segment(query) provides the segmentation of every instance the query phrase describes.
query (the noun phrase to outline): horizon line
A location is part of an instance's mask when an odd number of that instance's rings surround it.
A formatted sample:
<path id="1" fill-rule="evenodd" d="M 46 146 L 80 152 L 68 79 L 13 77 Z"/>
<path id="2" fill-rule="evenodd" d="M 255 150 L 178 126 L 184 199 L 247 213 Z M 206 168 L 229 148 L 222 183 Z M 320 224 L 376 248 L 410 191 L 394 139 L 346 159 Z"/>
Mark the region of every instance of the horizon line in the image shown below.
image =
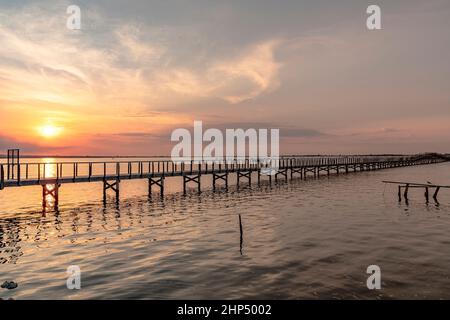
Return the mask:
<path id="1" fill-rule="evenodd" d="M 26 155 L 20 155 L 20 158 L 171 158 L 171 155 L 30 155 L 24 154 Z M 299 156 L 303 156 L 307 157 L 314 156 L 394 156 L 403 155 L 426 154 L 432 153 L 443 154 L 448 155 L 450 152 L 433 152 L 429 152 L 407 153 L 366 153 L 344 154 L 332 154 L 334 153 L 327 154 L 323 153 L 309 154 L 281 154 L 280 157 Z M 0 154 L 0 159 L 7 159 L 7 154 Z"/>

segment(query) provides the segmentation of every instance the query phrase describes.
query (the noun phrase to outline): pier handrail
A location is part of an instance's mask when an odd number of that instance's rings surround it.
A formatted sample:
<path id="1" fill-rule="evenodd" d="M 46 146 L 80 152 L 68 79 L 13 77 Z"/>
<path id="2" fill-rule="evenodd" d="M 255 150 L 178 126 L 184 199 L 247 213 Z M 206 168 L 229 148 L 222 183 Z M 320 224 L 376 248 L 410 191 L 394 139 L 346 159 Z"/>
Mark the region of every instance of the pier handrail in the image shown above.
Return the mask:
<path id="1" fill-rule="evenodd" d="M 328 160 L 327 163 L 322 163 L 325 165 L 355 163 L 384 161 L 395 160 L 411 160 L 415 158 L 411 156 L 406 158 L 403 155 L 402 157 L 396 156 L 387 157 L 383 156 L 361 157 L 335 156 L 323 156 L 319 157 L 303 156 L 296 157 L 291 157 L 287 158 L 283 157 L 278 158 L 280 161 L 295 160 L 305 160 L 311 163 L 316 162 L 321 159 Z M 71 164 L 75 163 L 80 164 L 95 164 L 99 163 L 114 164 L 119 163 L 123 164 L 134 163 L 163 163 L 173 163 L 186 162 L 182 160 L 177 161 L 169 160 L 133 160 L 123 161 L 119 160 L 119 161 L 67 161 L 53 162 L 36 162 L 22 163 L 22 165 L 28 164 L 31 165 L 45 164 L 49 165 L 64 164 Z M 255 163 L 259 161 L 268 160 L 272 158 L 239 158 L 229 159 L 225 158 L 219 161 L 215 158 L 207 159 L 209 158 L 202 158 L 200 159 L 193 159 L 192 162 L 214 162 L 229 163 L 238 162 L 242 163 L 250 160 Z M 353 160 L 349 162 L 337 161 L 340 160 L 349 160 Z"/>
<path id="2" fill-rule="evenodd" d="M 283 156 L 278 157 L 280 161 L 295 159 L 302 160 L 308 160 L 311 162 L 317 161 L 321 159 L 325 159 L 329 161 L 328 163 L 324 163 L 324 165 L 345 164 L 369 162 L 404 160 L 410 160 L 417 159 L 417 155 L 405 156 L 404 155 L 398 156 L 391 156 L 375 155 L 373 156 L 291 156 L 287 157 Z M 43 162 L 35 162 L 21 163 L 21 165 L 35 165 L 44 164 L 48 165 L 65 164 L 96 164 L 100 163 L 113 164 L 119 163 L 123 164 L 134 163 L 162 162 L 167 163 L 175 163 L 182 162 L 182 160 L 178 161 L 168 160 L 131 160 L 123 161 L 121 160 L 117 161 L 111 160 L 109 161 L 75 161 Z M 205 162 L 227 163 L 234 162 L 245 162 L 251 160 L 255 162 L 263 160 L 269 160 L 272 158 L 234 158 L 231 160 L 224 157 L 222 161 L 217 161 L 217 158 L 204 158 L 194 159 L 191 161 L 198 162 L 198 161 Z M 349 159 L 354 160 L 350 163 L 340 162 L 337 160 L 347 160 Z"/>

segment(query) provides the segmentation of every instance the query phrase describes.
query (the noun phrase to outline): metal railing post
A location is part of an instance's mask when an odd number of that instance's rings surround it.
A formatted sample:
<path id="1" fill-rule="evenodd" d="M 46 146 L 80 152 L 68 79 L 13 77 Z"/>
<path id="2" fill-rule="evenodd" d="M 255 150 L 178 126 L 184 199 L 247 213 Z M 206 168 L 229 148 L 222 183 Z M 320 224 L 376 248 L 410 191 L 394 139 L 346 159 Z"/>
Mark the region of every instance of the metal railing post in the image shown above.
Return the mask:
<path id="1" fill-rule="evenodd" d="M 0 190 L 3 190 L 4 188 L 4 167 L 2 163 L 0 166 Z"/>

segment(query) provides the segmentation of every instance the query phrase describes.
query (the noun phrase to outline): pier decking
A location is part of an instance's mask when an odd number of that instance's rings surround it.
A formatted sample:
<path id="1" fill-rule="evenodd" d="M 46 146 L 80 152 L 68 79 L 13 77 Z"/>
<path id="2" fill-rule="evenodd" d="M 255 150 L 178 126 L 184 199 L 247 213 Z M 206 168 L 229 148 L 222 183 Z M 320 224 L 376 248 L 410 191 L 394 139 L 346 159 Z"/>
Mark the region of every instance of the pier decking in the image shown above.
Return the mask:
<path id="1" fill-rule="evenodd" d="M 236 173 L 238 188 L 242 180 L 252 184 L 252 174 L 257 174 L 257 181 L 259 185 L 264 171 L 268 169 L 268 165 L 265 161 L 246 159 L 220 163 L 195 161 L 178 163 L 166 160 L 158 161 L 137 161 L 87 162 L 28 163 L 21 163 L 12 165 L 0 164 L 0 190 L 6 188 L 39 185 L 43 187 L 43 205 L 46 206 L 46 200 L 49 195 L 54 199 L 54 205 L 58 205 L 58 190 L 62 184 L 98 182 L 103 182 L 103 196 L 106 201 L 106 190 L 114 190 L 118 202 L 120 191 L 120 182 L 124 180 L 148 179 L 149 196 L 151 196 L 153 187 L 159 188 L 160 195 L 164 195 L 164 180 L 169 177 L 183 177 L 183 189 L 186 194 L 188 184 L 195 184 L 200 192 L 201 175 L 213 175 L 213 188 L 215 191 L 217 181 L 222 180 L 228 188 L 228 178 L 231 173 Z M 337 174 L 402 167 L 407 166 L 431 164 L 450 160 L 448 156 L 434 153 L 404 156 L 361 156 L 311 157 L 302 156 L 282 157 L 279 161 L 279 167 L 273 176 L 267 176 L 270 183 L 281 178 L 286 181 L 296 175 L 303 179 L 309 176 L 317 177 L 324 175 Z"/>

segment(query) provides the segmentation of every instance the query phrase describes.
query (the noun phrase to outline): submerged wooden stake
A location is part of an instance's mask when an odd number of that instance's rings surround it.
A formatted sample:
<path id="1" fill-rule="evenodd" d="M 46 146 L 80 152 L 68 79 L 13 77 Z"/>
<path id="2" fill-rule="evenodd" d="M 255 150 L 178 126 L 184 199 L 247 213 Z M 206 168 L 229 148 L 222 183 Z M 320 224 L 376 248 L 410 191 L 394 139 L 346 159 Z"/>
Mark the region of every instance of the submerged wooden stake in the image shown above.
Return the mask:
<path id="1" fill-rule="evenodd" d="M 241 214 L 239 214 L 239 219 L 240 235 L 240 252 L 242 256 L 243 242 L 243 228 L 242 223 Z"/>

